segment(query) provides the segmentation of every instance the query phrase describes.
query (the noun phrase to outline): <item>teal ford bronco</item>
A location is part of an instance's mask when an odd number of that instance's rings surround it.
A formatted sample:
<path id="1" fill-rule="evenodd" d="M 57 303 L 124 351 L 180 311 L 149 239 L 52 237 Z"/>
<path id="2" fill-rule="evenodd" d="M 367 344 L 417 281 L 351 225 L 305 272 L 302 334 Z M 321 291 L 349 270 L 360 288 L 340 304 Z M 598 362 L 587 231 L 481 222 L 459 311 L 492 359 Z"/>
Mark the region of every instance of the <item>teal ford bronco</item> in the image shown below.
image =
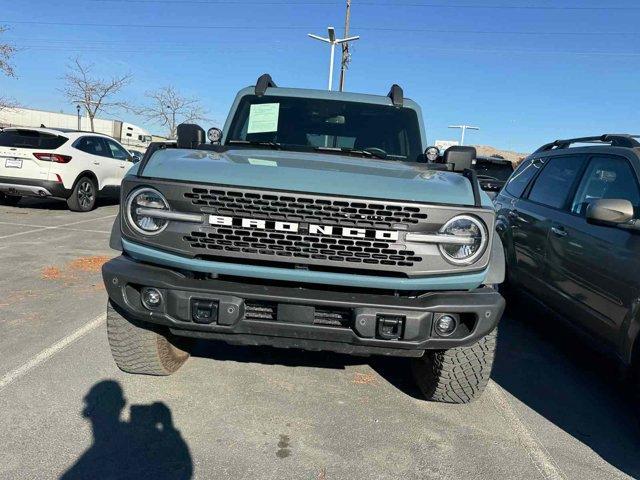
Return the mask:
<path id="1" fill-rule="evenodd" d="M 103 266 L 103 276 L 109 296 L 107 326 L 111 350 L 118 367 L 126 372 L 157 375 L 171 375 L 189 356 L 183 337 L 218 340 L 241 345 L 261 345 L 352 354 L 412 357 L 415 379 L 427 399 L 455 403 L 467 403 L 481 394 L 488 381 L 496 347 L 497 325 L 506 304 L 495 288 L 504 278 L 504 253 L 499 237 L 494 234 L 495 211 L 470 167 L 476 151 L 469 147 L 452 147 L 434 162 L 427 162 L 425 132 L 420 108 L 394 84 L 388 96 L 381 96 L 277 87 L 268 75 L 261 76 L 256 85 L 239 91 L 223 130 L 209 129 L 208 141 L 201 126 L 180 124 L 176 141 L 152 144 L 142 161 L 132 168 L 122 183 L 120 213 L 114 225 L 110 245 L 123 253 Z"/>

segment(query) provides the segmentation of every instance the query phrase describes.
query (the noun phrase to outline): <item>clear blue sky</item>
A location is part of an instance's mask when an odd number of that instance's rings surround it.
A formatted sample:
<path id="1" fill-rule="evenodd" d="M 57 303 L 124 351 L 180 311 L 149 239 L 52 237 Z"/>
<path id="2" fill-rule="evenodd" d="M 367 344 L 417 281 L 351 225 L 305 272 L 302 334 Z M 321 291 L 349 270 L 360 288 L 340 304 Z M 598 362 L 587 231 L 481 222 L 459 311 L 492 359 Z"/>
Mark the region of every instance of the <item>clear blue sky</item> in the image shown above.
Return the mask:
<path id="1" fill-rule="evenodd" d="M 363 38 L 353 45 L 352 63 L 347 78 L 347 91 L 386 94 L 392 82 L 402 85 L 407 96 L 422 104 L 429 140 L 457 138 L 458 132 L 446 128 L 450 123 L 464 123 L 481 126 L 481 131 L 468 133 L 467 141 L 527 152 L 548 140 L 560 137 L 611 132 L 640 133 L 640 6 L 637 0 L 457 0 L 352 0 L 352 32 Z M 259 74 L 269 71 L 279 85 L 315 88 L 326 88 L 329 47 L 305 37 L 310 32 L 325 34 L 327 25 L 334 25 L 341 35 L 344 19 L 344 0 L 275 0 L 269 1 L 213 0 L 0 0 L 0 24 L 11 28 L 3 37 L 22 49 L 14 60 L 19 79 L 0 78 L 0 91 L 27 107 L 75 112 L 58 92 L 67 62 L 75 55 L 97 64 L 96 72 L 102 75 L 132 72 L 135 78 L 124 94 L 130 101 L 141 101 L 146 90 L 171 84 L 186 95 L 199 97 L 215 122 L 221 125 L 237 89 L 254 83 Z M 143 125 L 160 134 L 161 129 L 126 115 L 114 115 Z"/>

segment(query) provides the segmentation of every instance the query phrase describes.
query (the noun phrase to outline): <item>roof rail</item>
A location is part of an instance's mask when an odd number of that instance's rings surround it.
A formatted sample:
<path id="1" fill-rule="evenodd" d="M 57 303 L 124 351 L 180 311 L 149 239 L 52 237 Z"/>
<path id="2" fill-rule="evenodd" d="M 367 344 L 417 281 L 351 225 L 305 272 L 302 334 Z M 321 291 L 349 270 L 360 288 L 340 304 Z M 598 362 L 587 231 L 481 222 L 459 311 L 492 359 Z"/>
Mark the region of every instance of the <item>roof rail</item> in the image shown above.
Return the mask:
<path id="1" fill-rule="evenodd" d="M 397 84 L 393 84 L 387 96 L 391 99 L 394 106 L 399 107 L 403 107 L 403 91 L 401 87 Z"/>
<path id="2" fill-rule="evenodd" d="M 605 134 L 600 136 L 581 137 L 569 139 L 559 140 L 546 144 L 536 150 L 534 153 L 544 152 L 554 149 L 564 149 L 575 143 L 606 143 L 612 146 L 617 147 L 635 148 L 640 146 L 640 142 L 635 138 L 640 138 L 640 135 L 620 134 Z"/>
<path id="3" fill-rule="evenodd" d="M 264 95 L 267 88 L 272 87 L 278 87 L 273 80 L 270 75 L 265 73 L 259 77 L 256 83 L 255 90 L 255 95 L 260 96 Z"/>

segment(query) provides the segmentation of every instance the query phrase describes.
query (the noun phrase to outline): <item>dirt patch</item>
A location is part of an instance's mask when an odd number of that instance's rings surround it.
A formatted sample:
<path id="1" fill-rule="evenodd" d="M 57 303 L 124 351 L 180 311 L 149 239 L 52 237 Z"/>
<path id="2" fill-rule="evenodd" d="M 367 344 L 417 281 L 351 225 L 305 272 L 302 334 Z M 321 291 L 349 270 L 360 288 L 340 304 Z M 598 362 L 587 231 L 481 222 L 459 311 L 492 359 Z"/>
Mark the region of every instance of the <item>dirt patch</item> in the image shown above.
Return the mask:
<path id="1" fill-rule="evenodd" d="M 81 257 L 76 259 L 72 261 L 68 264 L 69 269 L 76 271 L 86 272 L 91 273 L 96 273 L 100 272 L 102 267 L 110 258 L 106 256 L 91 256 L 87 257 Z"/>
<path id="2" fill-rule="evenodd" d="M 41 278 L 45 280 L 56 280 L 60 279 L 61 273 L 59 268 L 51 266 L 43 268 L 43 269 L 41 273 Z"/>
<path id="3" fill-rule="evenodd" d="M 89 256 L 85 257 L 80 257 L 72 260 L 62 267 L 49 266 L 42 269 L 41 274 L 42 279 L 48 281 L 63 281 L 65 286 L 77 287 L 86 290 L 102 290 L 102 285 L 100 281 L 98 284 L 87 282 L 88 278 L 87 274 L 91 274 L 100 273 L 102 266 L 111 258 L 107 256 Z"/>
<path id="4" fill-rule="evenodd" d="M 353 383 L 360 385 L 373 385 L 377 384 L 376 374 L 370 373 L 366 373 L 356 372 L 354 376 Z"/>

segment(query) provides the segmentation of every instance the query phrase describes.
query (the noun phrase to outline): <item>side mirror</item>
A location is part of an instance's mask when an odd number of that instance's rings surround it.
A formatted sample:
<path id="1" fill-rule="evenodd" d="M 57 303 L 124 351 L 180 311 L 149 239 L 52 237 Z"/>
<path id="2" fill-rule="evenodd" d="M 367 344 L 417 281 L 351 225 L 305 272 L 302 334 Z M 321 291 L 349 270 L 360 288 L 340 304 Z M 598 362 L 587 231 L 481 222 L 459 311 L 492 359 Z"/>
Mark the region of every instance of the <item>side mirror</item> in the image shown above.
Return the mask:
<path id="1" fill-rule="evenodd" d="M 634 217 L 634 207 L 630 201 L 622 199 L 600 199 L 589 203 L 587 207 L 586 214 L 587 222 L 594 224 L 607 225 L 611 226 L 623 224 L 631 221 Z"/>
<path id="2" fill-rule="evenodd" d="M 205 132 L 199 125 L 182 123 L 177 126 L 177 147 L 181 149 L 189 149 L 196 148 L 205 142 Z"/>
<path id="3" fill-rule="evenodd" d="M 462 172 L 471 168 L 476 157 L 476 150 L 474 147 L 464 146 L 451 146 L 444 152 L 443 159 L 445 164 L 449 164 L 452 166 L 452 170 L 456 172 Z"/>

